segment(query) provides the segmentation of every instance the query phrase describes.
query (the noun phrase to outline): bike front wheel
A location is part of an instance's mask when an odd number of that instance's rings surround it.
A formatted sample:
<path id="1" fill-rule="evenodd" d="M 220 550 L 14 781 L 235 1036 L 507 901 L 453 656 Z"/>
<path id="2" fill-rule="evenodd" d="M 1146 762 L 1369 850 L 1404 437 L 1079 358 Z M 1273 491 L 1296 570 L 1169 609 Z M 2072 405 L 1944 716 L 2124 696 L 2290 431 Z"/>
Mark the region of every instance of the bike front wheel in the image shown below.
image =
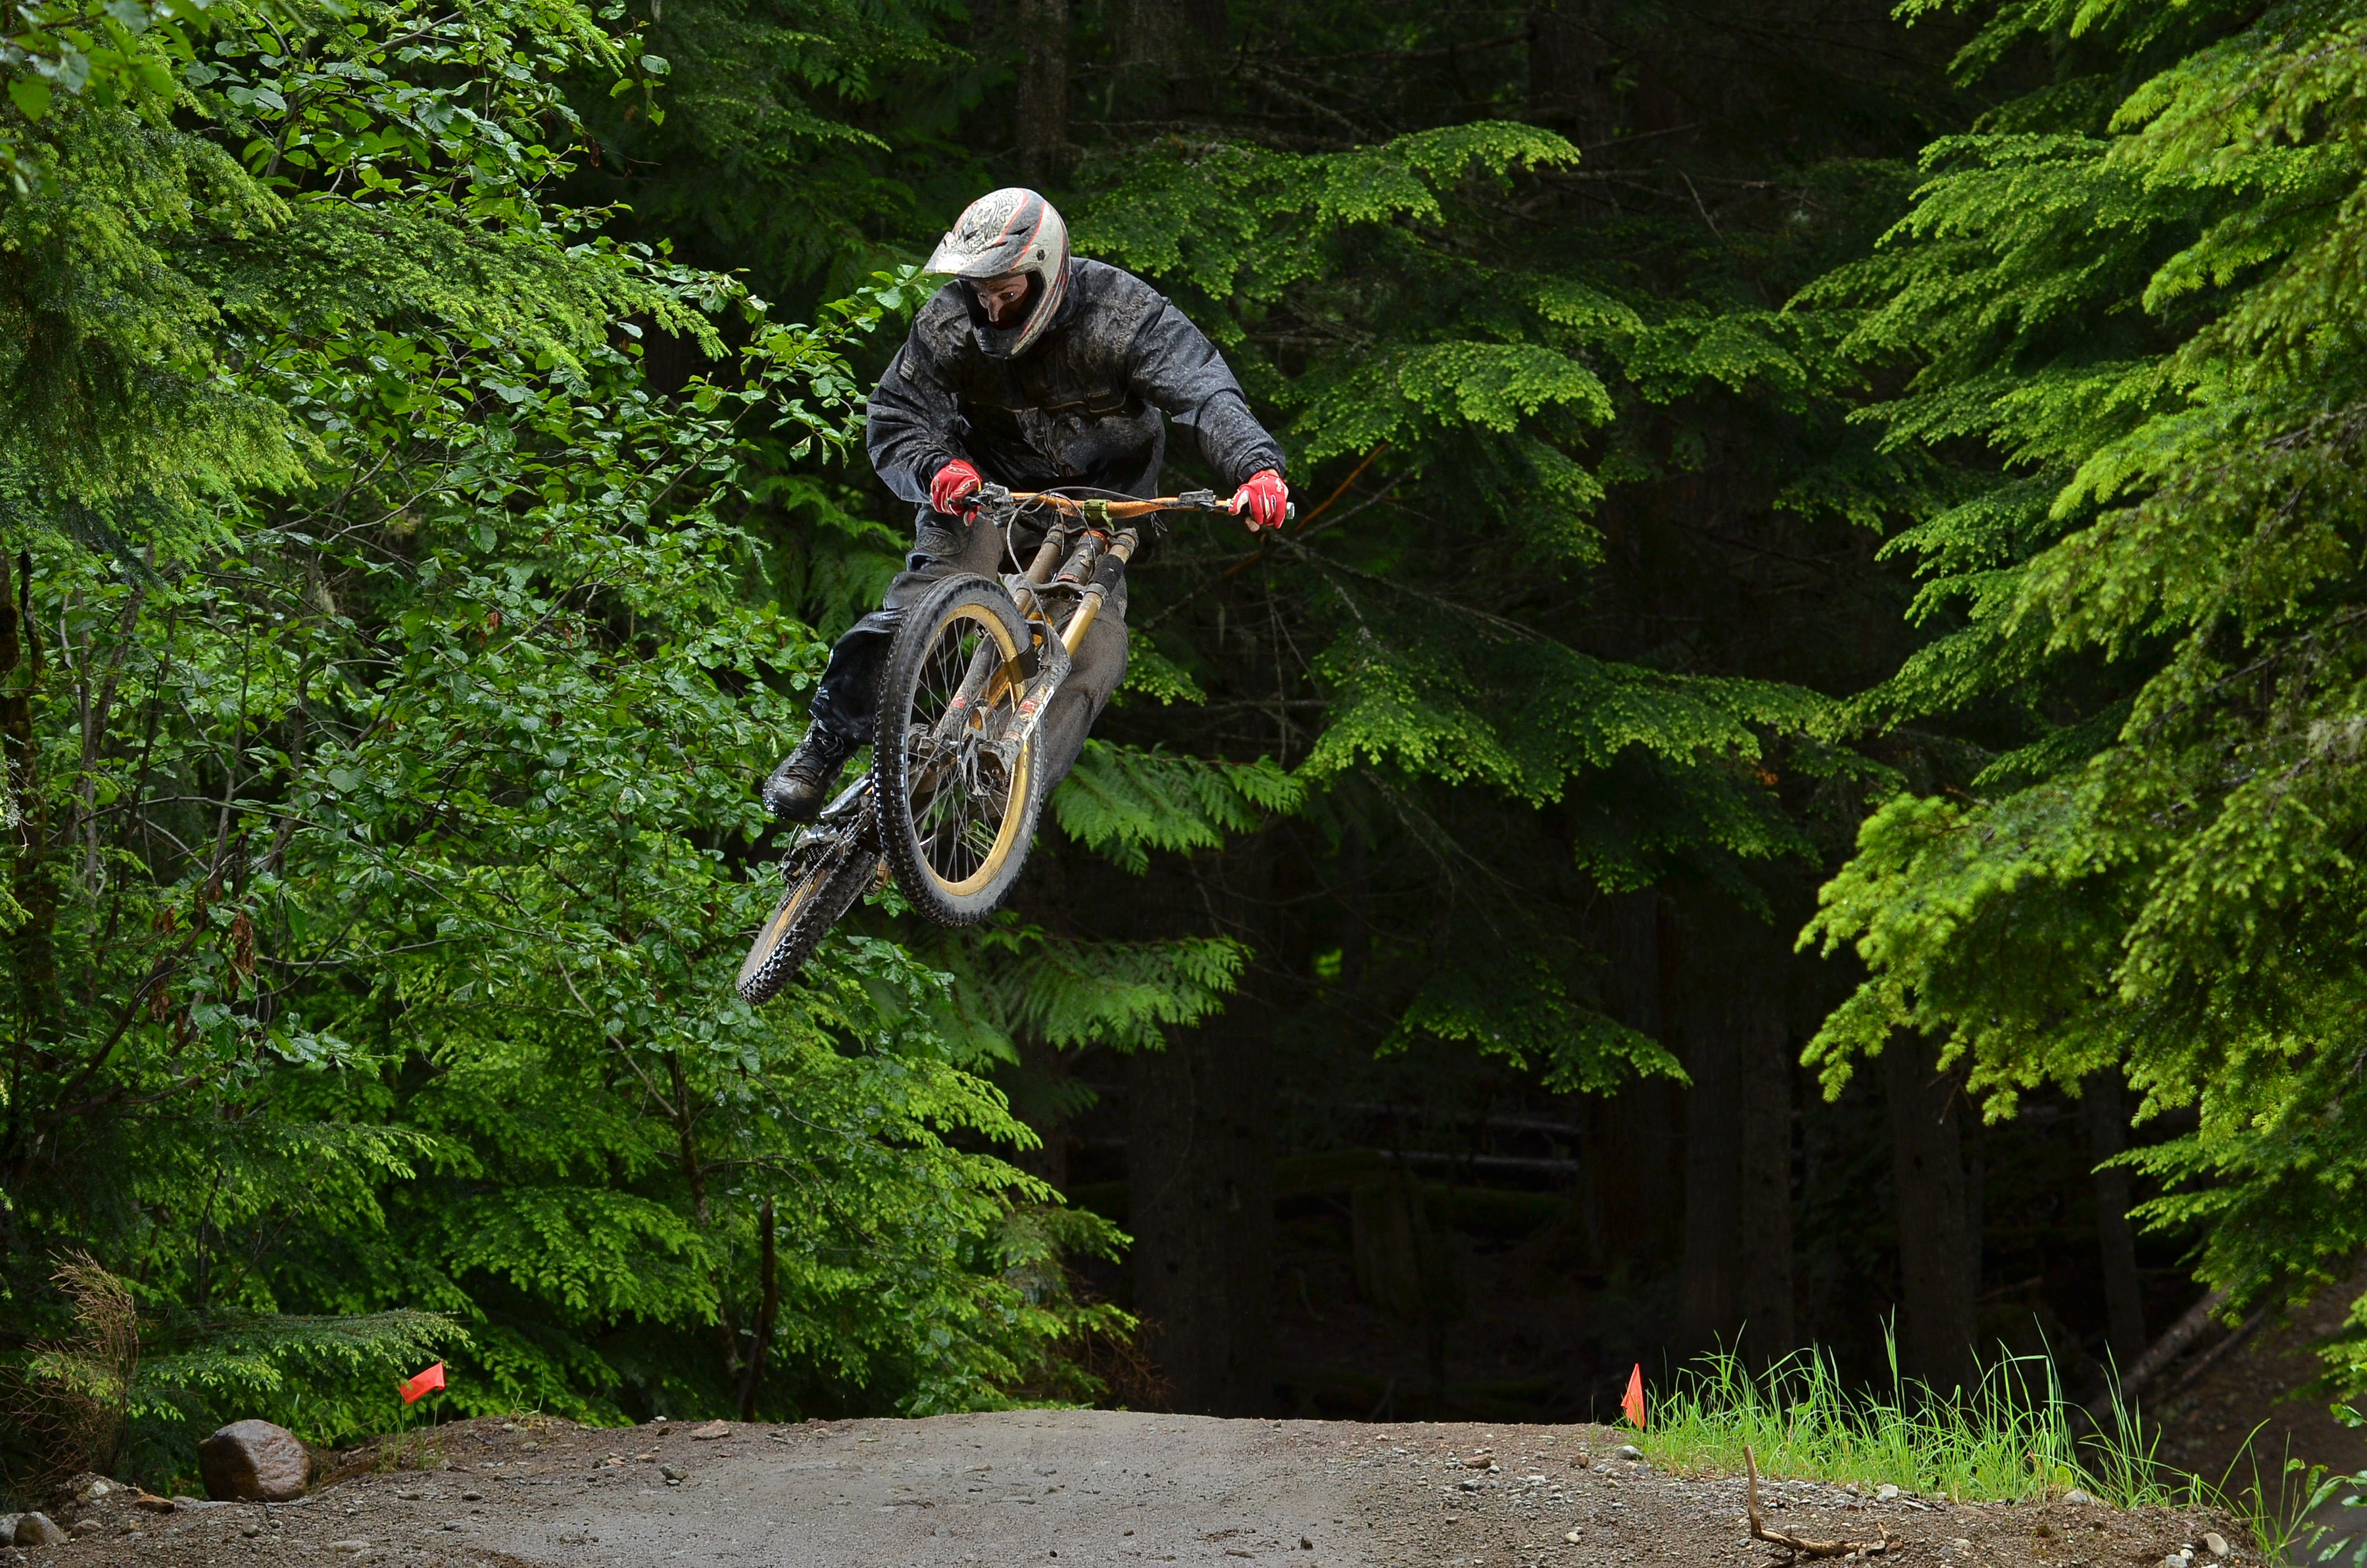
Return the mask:
<path id="1" fill-rule="evenodd" d="M 1020 875 L 1038 812 L 1032 736 L 1022 742 L 1027 688 L 1021 665 L 1032 641 L 1027 624 L 1000 584 L 981 576 L 959 576 L 943 582 L 905 615 L 882 675 L 873 767 L 883 849 L 900 887 L 913 906 L 936 922 L 955 926 L 980 921 L 998 906 Z"/>

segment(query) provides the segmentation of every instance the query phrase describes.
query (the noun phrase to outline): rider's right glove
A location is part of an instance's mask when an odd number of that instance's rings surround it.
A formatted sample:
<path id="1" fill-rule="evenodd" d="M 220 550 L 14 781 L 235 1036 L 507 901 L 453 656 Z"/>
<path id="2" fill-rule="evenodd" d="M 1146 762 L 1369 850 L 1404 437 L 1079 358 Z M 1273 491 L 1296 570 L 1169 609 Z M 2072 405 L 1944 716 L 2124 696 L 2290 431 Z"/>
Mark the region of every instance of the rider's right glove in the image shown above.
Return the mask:
<path id="1" fill-rule="evenodd" d="M 981 477 L 977 469 L 967 460 L 956 457 L 940 469 L 930 484 L 930 504 L 936 512 L 947 515 L 957 515 L 962 500 L 980 488 Z"/>

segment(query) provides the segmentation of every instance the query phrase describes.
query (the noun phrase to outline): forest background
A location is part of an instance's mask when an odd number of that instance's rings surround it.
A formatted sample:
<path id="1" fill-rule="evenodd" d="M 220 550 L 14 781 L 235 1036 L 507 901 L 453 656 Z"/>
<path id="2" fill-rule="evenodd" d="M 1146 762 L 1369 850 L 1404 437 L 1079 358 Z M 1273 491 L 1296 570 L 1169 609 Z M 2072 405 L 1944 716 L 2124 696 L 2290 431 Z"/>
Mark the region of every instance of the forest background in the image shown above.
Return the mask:
<path id="1" fill-rule="evenodd" d="M 15 9 L 0 47 L 0 731 L 6 747 L 8 992 L 0 1109 L 0 1328 L 12 1488 L 79 1464 L 169 1479 L 218 1419 L 262 1413 L 323 1441 L 393 1424 L 395 1372 L 446 1358 L 454 1407 L 618 1418 L 921 1412 L 1067 1397 L 1209 1412 L 1557 1419 L 1611 1409 L 1624 1369 L 1727 1344 L 1759 1364 L 1815 1343 L 1852 1377 L 1964 1387 L 2001 1353 L 2050 1353 L 2083 1392 L 2203 1302 L 2234 1322 L 2346 1278 L 2361 1245 L 2361 40 L 2367 6 L 1567 1 L 1517 7 L 1361 0 L 877 3 L 50 0 Z M 1055 806 L 1012 909 L 954 937 L 881 902 L 853 916 L 787 1000 L 752 1012 L 727 982 L 770 890 L 753 780 L 792 741 L 829 638 L 876 600 L 911 528 L 847 446 L 935 233 L 984 188 L 1026 180 L 1069 212 L 1080 249 L 1149 276 L 1217 340 L 1290 451 L 1302 522 L 1277 540 L 1179 529 L 1134 568 L 1128 685 Z M 2324 1347 L 2325 1393 L 2367 1383 L 2367 1300 Z"/>

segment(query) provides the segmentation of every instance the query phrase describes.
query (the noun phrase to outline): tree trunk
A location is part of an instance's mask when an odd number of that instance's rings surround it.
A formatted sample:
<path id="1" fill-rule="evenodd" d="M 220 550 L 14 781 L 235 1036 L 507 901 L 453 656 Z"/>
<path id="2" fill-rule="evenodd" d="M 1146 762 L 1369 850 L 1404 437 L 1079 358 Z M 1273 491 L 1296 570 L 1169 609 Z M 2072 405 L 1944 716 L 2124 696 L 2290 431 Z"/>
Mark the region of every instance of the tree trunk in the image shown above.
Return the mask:
<path id="1" fill-rule="evenodd" d="M 1980 1295 L 1985 1271 L 1986 1133 L 1978 1116 L 1966 1116 L 1961 1128 L 1964 1153 L 1965 1194 L 1965 1207 L 1966 1289 L 1976 1302 Z"/>
<path id="2" fill-rule="evenodd" d="M 1133 1063 L 1129 1089 L 1128 1172 L 1135 1310 L 1154 1326 L 1148 1346 L 1170 1383 L 1172 1407 L 1181 1412 L 1231 1416 L 1261 1415 L 1272 1402 L 1268 1352 L 1273 1194 L 1267 1134 L 1266 1042 L 1254 1005 L 1237 997 L 1228 1013 L 1197 1030 L 1175 1032 L 1165 1051 L 1139 1053 Z"/>
<path id="3" fill-rule="evenodd" d="M 1114 97 L 1108 114 L 1116 119 L 1163 118 L 1191 106 L 1193 98 L 1210 88 L 1216 62 L 1227 47 L 1228 20 L 1220 0 L 1113 0 L 1109 9 Z"/>
<path id="4" fill-rule="evenodd" d="M 1954 1077 L 1937 1072 L 1933 1051 L 1915 1036 L 1896 1035 L 1884 1053 L 1893 1145 L 1903 1303 L 1906 1320 L 1901 1348 L 1904 1369 L 1942 1396 L 1973 1386 L 1973 1294 L 1966 1267 L 1965 1178 Z"/>
<path id="5" fill-rule="evenodd" d="M 22 1193 L 34 1167 L 43 1138 L 36 1119 L 44 1110 L 62 1115 L 62 1109 L 28 1104 L 32 1066 L 56 1037 L 61 1006 L 53 942 L 59 894 L 48 855 L 47 821 L 38 773 L 39 747 L 33 725 L 33 699 L 43 680 L 43 656 L 38 619 L 32 612 L 30 552 L 19 552 L 13 580 L 5 551 L 0 551 L 0 821 L 17 832 L 18 847 L 11 870 L 12 892 L 24 915 L 6 938 L 17 994 L 5 1124 L 0 1124 L 0 1279 L 14 1278 L 24 1240 L 18 1220 Z"/>
<path id="6" fill-rule="evenodd" d="M 1016 141 L 1022 176 L 1030 187 L 1041 187 L 1059 181 L 1068 163 L 1068 0 L 1016 0 L 1016 27 L 1022 53 L 1015 93 Z"/>
<path id="7" fill-rule="evenodd" d="M 697 1145 L 697 1116 L 679 1051 L 670 1051 L 665 1054 L 672 1096 L 670 1103 L 661 1099 L 661 1107 L 673 1120 L 677 1138 L 676 1161 L 692 1199 L 692 1219 L 695 1228 L 704 1234 L 713 1229 L 713 1215 L 706 1182 L 706 1168 Z M 716 1277 L 718 1313 L 714 1325 L 723 1388 L 737 1391 L 746 1369 L 739 1328 L 733 1312 L 729 1253 L 725 1251 Z"/>
<path id="8" fill-rule="evenodd" d="M 1737 1080 L 1737 1044 L 1728 1017 L 1687 1018 L 1683 1030 L 1683 1060 L 1693 1085 L 1684 1093 L 1683 1251 L 1679 1309 L 1679 1344 L 1688 1354 L 1732 1342 L 1738 1318 L 1738 1241 L 1743 1116 Z"/>
<path id="9" fill-rule="evenodd" d="M 760 1303 L 737 1393 L 737 1405 L 742 1422 L 754 1423 L 770 1345 L 776 1329 L 779 1309 L 779 1291 L 775 1201 L 769 1193 L 763 1200 L 758 1212 Z"/>
<path id="10" fill-rule="evenodd" d="M 1037 1149 L 1010 1152 L 1006 1156 L 1012 1164 L 1065 1194 L 1070 1184 L 1069 1165 L 1070 1141 L 1069 1123 L 1055 1108 L 1059 1103 L 1059 1089 L 1071 1077 L 1056 1047 L 1025 1036 L 1018 1041 L 1022 1082 L 1009 1089 L 1014 1110 L 1041 1140 Z"/>
<path id="11" fill-rule="evenodd" d="M 1360 994 L 1367 976 L 1373 939 L 1371 907 L 1370 855 L 1363 829 L 1352 822 L 1342 833 L 1339 859 L 1342 961 L 1341 971 L 1342 988 L 1352 995 Z"/>
<path id="12" fill-rule="evenodd" d="M 1762 1369 L 1795 1347 L 1792 1209 L 1792 1051 L 1783 1016 L 1762 996 L 1735 1026 L 1740 1131 L 1738 1226 L 1740 1273 L 1738 1299 L 1747 1359 Z"/>
<path id="13" fill-rule="evenodd" d="M 55 1020 L 61 1011 L 53 943 L 59 895 L 49 861 L 48 823 L 38 774 L 39 750 L 33 724 L 34 696 L 43 682 L 44 662 L 39 622 L 31 608 L 32 570 L 29 551 L 19 551 L 13 581 L 4 554 L 0 556 L 0 758 L 5 758 L 9 824 L 17 829 L 20 846 L 12 869 L 14 896 L 26 915 L 8 935 L 20 1006 L 19 1039 L 55 1039 Z"/>
<path id="14" fill-rule="evenodd" d="M 2125 1152 L 2128 1119 L 2121 1076 L 2116 1069 L 2092 1074 L 2083 1087 L 2090 1152 L 2094 1160 L 2098 1230 L 2106 1304 L 2108 1342 L 2117 1367 L 2124 1374 L 2144 1353 L 2147 1344 L 2141 1288 L 2129 1211 L 2132 1200 L 2127 1168 L 2107 1163 Z"/>
<path id="15" fill-rule="evenodd" d="M 1196 1029 L 1171 1031 L 1166 1050 L 1138 1053 L 1131 1065 L 1128 1096 L 1128 1178 L 1135 1310 L 1154 1326 L 1146 1345 L 1169 1382 L 1171 1407 L 1187 1413 L 1238 1416 L 1263 1414 L 1273 1403 L 1270 1304 L 1274 1238 L 1271 1131 L 1272 1008 L 1254 994 L 1254 968 L 1223 1013 Z M 1223 925 L 1257 949 L 1271 900 L 1272 846 L 1262 834 L 1237 846 L 1219 867 L 1232 881 L 1215 899 Z"/>
<path id="16" fill-rule="evenodd" d="M 1589 1227 L 1599 1267 L 1664 1263 L 1677 1240 L 1683 1167 L 1679 1153 L 1678 1090 L 1658 1080 L 1631 1085 L 1614 1096 L 1591 1101 L 1584 1155 L 1591 1209 Z M 1618 1022 L 1665 1043 L 1669 1037 L 1662 1006 L 1662 960 L 1659 893 L 1648 889 L 1607 899 L 1602 939 L 1607 963 L 1603 989 L 1604 1008 Z"/>
<path id="17" fill-rule="evenodd" d="M 1555 0 L 1530 13 L 1526 113 L 1530 122 L 1554 129 L 1580 142 L 1601 139 L 1608 130 L 1610 97 L 1596 79 L 1605 56 L 1596 25 L 1594 0 Z"/>

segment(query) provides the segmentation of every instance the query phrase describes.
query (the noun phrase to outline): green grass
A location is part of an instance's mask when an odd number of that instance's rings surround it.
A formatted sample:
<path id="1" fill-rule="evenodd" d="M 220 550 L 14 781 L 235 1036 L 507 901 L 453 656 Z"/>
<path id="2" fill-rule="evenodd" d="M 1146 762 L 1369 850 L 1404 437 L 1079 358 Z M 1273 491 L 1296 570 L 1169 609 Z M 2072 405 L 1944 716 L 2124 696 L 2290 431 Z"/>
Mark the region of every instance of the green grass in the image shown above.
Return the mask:
<path id="1" fill-rule="evenodd" d="M 2052 1361 L 2044 1357 L 2009 1357 L 1991 1365 L 1974 1392 L 1945 1400 L 1899 1374 L 1894 1345 L 1888 1393 L 1850 1389 L 1820 1350 L 1801 1350 L 1756 1376 L 1732 1354 L 1708 1355 L 1682 1370 L 1648 1403 L 1648 1429 L 1634 1438 L 1649 1458 L 1673 1471 L 1739 1473 L 1748 1444 L 1762 1476 L 1881 1486 L 1963 1502 L 1998 1502 L 2056 1496 L 2076 1487 L 2113 1507 L 2172 1506 L 2220 1510 L 2237 1521 L 2261 1562 L 2297 1563 L 2310 1558 L 2313 1542 L 2293 1518 L 2320 1476 L 2313 1471 L 2298 1488 L 2254 1473 L 2245 1486 L 2231 1473 L 2215 1483 L 2177 1470 L 2157 1458 L 2157 1435 L 2116 1394 L 2103 1431 L 2064 1398 Z"/>
<path id="2" fill-rule="evenodd" d="M 2112 1433 L 2078 1437 L 2084 1421 L 2064 1399 L 2051 1362 L 2041 1357 L 2011 1358 L 1993 1364 L 1972 1394 L 1941 1400 L 1898 1374 L 1894 1355 L 1888 1395 L 1847 1388 L 1822 1351 L 1799 1351 L 1755 1377 L 1734 1355 L 1711 1355 L 1682 1371 L 1648 1411 L 1649 1430 L 1637 1440 L 1671 1469 L 1740 1471 L 1749 1444 L 1763 1475 L 1881 1485 L 1962 1501 L 2002 1501 L 2058 1494 L 2077 1486 L 2112 1506 L 2126 1507 L 2191 1500 L 2154 1460 L 2151 1443 L 2134 1418 L 2120 1418 Z"/>

